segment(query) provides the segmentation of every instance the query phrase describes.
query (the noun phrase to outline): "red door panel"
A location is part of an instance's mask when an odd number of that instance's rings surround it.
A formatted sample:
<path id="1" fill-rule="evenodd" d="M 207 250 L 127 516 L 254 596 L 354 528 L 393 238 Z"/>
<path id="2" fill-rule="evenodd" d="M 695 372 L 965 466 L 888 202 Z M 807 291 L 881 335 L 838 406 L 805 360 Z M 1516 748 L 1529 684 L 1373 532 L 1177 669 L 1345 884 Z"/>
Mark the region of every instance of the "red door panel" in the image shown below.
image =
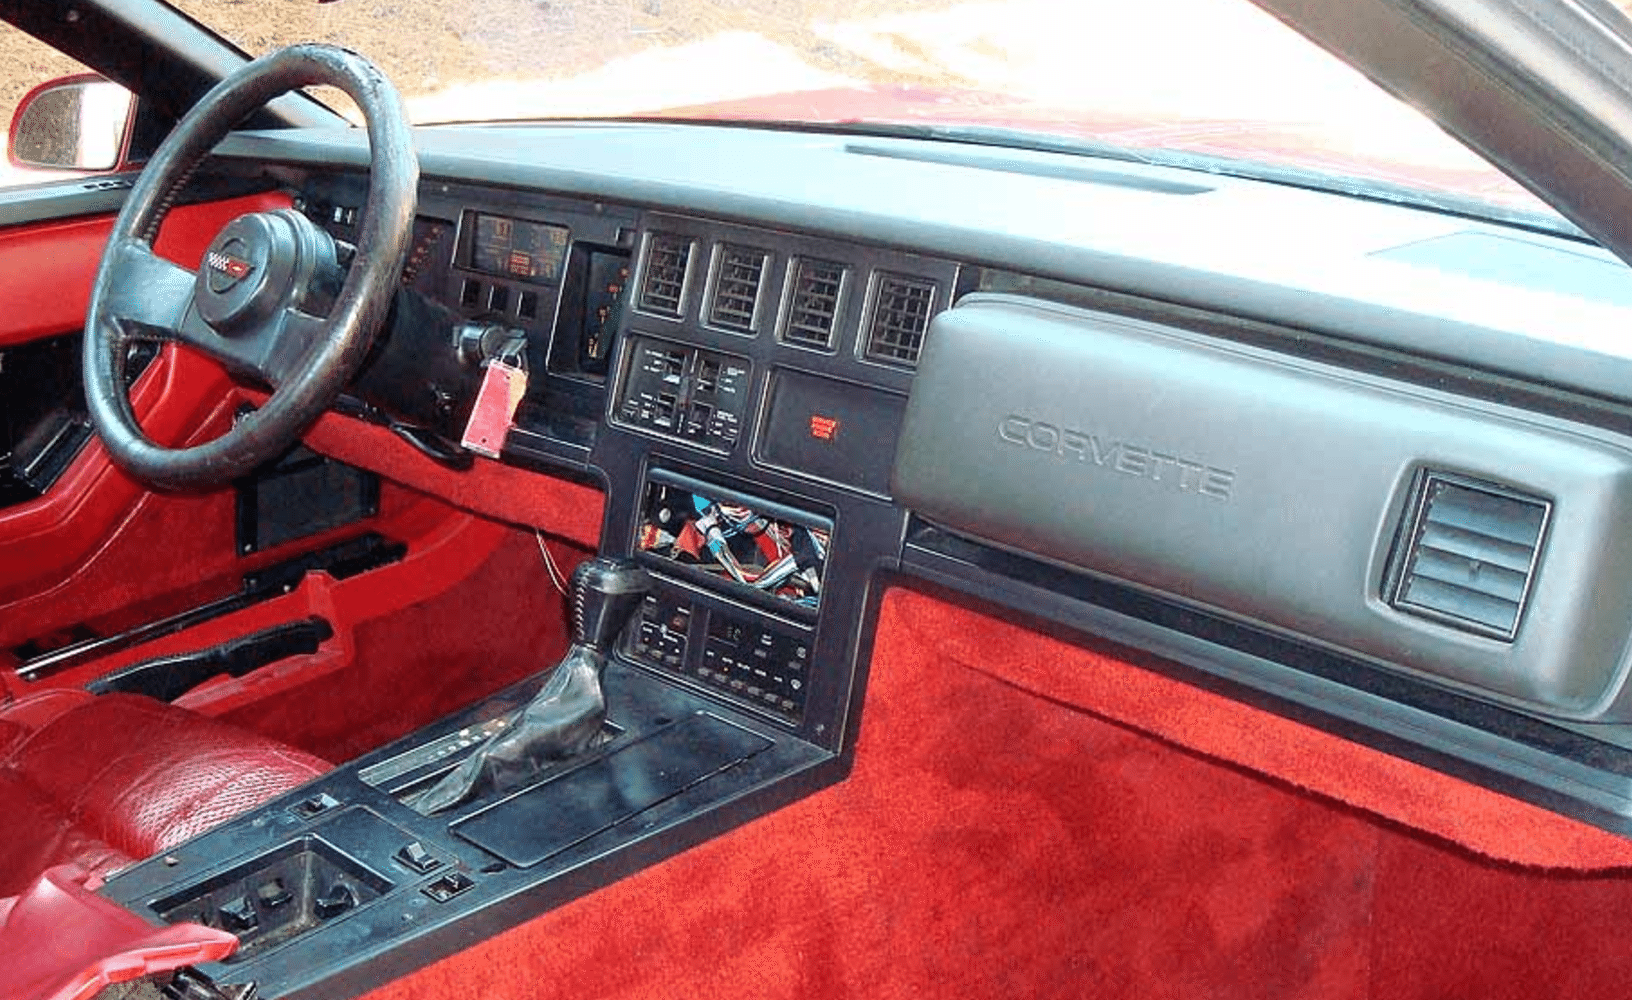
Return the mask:
<path id="1" fill-rule="evenodd" d="M 358 634 L 376 635 L 373 625 L 454 587 L 490 563 L 504 541 L 499 577 L 517 598 L 536 604 L 539 580 L 512 588 L 519 571 L 541 575 L 544 540 L 501 524 L 543 529 L 566 569 L 601 536 L 602 495 L 593 488 L 484 461 L 463 474 L 443 469 L 383 429 L 329 414 L 307 436 L 313 449 L 382 474 L 379 513 L 369 520 L 263 552 L 237 553 L 235 495 L 230 488 L 197 495 L 152 492 L 113 466 L 99 442 L 93 440 L 45 498 L 0 511 L 0 701 L 43 687 L 76 686 L 117 666 L 167 652 L 200 648 L 279 622 L 319 613 L 335 627 L 335 637 L 315 656 L 295 658 L 236 681 L 220 679 L 187 696 L 190 707 L 213 714 L 247 710 L 254 719 L 278 719 L 279 738 L 305 737 L 330 751 L 357 752 L 363 745 L 334 745 L 333 734 L 300 730 L 311 725 L 302 692 L 319 680 L 328 695 L 359 685 L 372 691 L 412 656 L 370 654 L 357 663 Z M 337 583 L 317 573 L 285 597 L 29 683 L 15 675 L 15 647 L 81 627 L 105 636 L 234 593 L 246 574 L 367 529 L 409 544 L 406 560 L 380 571 Z M 77 330 L 110 220 L 98 218 L 0 232 L 0 346 Z M 132 389 L 132 403 L 150 437 L 173 445 L 211 438 L 225 429 L 239 403 L 257 401 L 210 361 L 171 345 Z M 480 658 L 447 649 L 443 658 L 464 663 L 438 686 L 422 683 L 424 709 L 389 719 L 394 729 L 369 730 L 371 740 L 412 728 L 468 699 L 467 684 L 492 688 L 538 668 L 539 638 L 521 655 L 494 656 L 496 644 L 528 633 L 495 628 Z M 287 202 L 263 197 L 173 213 L 159 246 L 170 258 L 194 267 L 217 228 L 241 213 Z"/>
<path id="2" fill-rule="evenodd" d="M 149 496 L 145 488 L 112 466 L 100 444 L 92 440 L 47 497 L 0 511 L 0 618 L 9 634 L 14 616 L 5 609 L 20 597 L 59 585 L 141 507 L 155 512 L 195 502 L 177 497 Z M 49 222 L 0 231 L 0 347 L 69 332 L 82 326 L 89 292 L 112 217 Z M 205 360 L 168 349 L 139 381 L 131 400 L 145 430 L 158 441 L 176 442 L 206 426 L 214 410 L 220 420 L 230 384 L 223 372 Z M 212 237 L 229 220 L 247 212 L 289 204 L 286 197 L 269 194 L 177 209 L 167 219 L 156 246 L 164 256 L 195 267 Z"/>
<path id="3" fill-rule="evenodd" d="M 97 266 L 113 222 L 112 215 L 91 218 L 55 221 L 0 230 L 0 347 L 71 331 L 82 326 Z M 241 214 L 289 205 L 288 198 L 280 194 L 265 194 L 212 203 L 188 206 L 171 211 L 154 246 L 161 256 L 195 269 L 210 241 L 225 224 Z"/>
<path id="4" fill-rule="evenodd" d="M 232 559 L 231 496 L 193 497 L 154 494 L 112 465 L 100 443 L 93 438 L 46 497 L 0 511 L 0 650 L 164 590 L 166 582 L 145 571 L 150 568 L 121 554 L 118 538 L 145 538 L 149 549 L 198 557 L 188 569 L 194 581 L 210 575 L 210 558 L 222 566 Z M 98 262 L 113 220 L 104 216 L 49 222 L 0 230 L 0 348 L 80 329 Z M 168 347 L 137 383 L 130 398 L 145 430 L 157 440 L 174 443 L 218 433 L 230 414 L 231 383 L 222 371 L 209 361 Z M 288 205 L 283 195 L 267 194 L 176 209 L 167 219 L 156 245 L 161 255 L 195 268 L 213 235 L 238 214 Z M 107 578 L 87 587 L 86 567 L 99 560 Z M 226 525 L 228 535 L 213 534 L 218 523 Z"/>

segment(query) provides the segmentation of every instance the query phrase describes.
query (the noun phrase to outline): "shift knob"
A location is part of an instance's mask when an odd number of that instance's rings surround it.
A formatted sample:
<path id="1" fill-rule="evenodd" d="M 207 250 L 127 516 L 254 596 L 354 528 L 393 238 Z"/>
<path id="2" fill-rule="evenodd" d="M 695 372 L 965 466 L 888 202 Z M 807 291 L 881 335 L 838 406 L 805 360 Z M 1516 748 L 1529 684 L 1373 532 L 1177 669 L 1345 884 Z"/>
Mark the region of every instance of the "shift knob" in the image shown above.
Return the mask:
<path id="1" fill-rule="evenodd" d="M 576 568 L 571 579 L 574 643 L 604 651 L 608 650 L 650 589 L 652 581 L 646 571 L 631 561 L 597 557 L 585 561 Z"/>

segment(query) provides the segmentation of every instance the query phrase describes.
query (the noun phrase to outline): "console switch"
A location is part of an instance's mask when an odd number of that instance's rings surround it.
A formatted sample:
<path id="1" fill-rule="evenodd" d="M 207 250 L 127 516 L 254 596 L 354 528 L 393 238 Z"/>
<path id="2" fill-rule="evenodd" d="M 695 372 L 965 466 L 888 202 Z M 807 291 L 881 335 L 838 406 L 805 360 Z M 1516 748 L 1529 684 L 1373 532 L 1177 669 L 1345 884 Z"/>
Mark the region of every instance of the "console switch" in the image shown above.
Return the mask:
<path id="1" fill-rule="evenodd" d="M 326 812 L 340 805 L 339 801 L 325 791 L 296 803 L 290 810 L 302 818 L 308 819 Z"/>
<path id="2" fill-rule="evenodd" d="M 422 889 L 422 893 L 438 903 L 445 902 L 473 887 L 475 883 L 470 877 L 456 871 L 449 873 Z"/>
<path id="3" fill-rule="evenodd" d="M 336 881 L 326 893 L 316 898 L 314 902 L 314 912 L 318 918 L 324 920 L 331 919 L 357 906 L 359 902 L 358 894 L 352 886 L 343 881 Z"/>
<path id="4" fill-rule="evenodd" d="M 239 896 L 219 906 L 217 914 L 222 928 L 236 934 L 255 929 L 259 923 L 257 911 L 248 896 Z"/>
<path id="5" fill-rule="evenodd" d="M 397 861 L 413 871 L 424 874 L 432 871 L 441 866 L 442 861 L 433 855 L 418 841 L 412 841 L 397 851 L 395 857 Z"/>

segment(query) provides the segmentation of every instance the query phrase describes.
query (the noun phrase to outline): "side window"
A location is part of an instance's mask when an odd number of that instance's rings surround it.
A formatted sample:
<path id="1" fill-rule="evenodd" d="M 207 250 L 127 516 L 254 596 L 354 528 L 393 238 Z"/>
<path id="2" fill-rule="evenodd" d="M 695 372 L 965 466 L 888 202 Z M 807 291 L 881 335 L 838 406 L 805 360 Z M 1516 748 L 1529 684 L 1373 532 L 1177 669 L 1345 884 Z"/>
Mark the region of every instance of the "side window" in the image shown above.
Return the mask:
<path id="1" fill-rule="evenodd" d="M 132 98 L 127 90 L 97 77 L 83 65 L 8 24 L 0 23 L 0 123 L 7 129 L 7 155 L 0 162 L 0 188 L 34 184 L 113 169 L 120 163 L 129 126 Z"/>

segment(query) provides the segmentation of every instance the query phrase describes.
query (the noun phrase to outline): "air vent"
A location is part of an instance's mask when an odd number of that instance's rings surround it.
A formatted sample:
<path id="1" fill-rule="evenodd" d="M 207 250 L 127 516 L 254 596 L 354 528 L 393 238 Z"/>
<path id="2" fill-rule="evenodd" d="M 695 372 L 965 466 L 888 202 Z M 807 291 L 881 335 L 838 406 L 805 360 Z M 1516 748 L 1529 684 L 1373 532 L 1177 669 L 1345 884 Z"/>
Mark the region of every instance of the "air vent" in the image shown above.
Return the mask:
<path id="1" fill-rule="evenodd" d="M 840 296 L 848 268 L 844 264 L 802 257 L 795 264 L 789 308 L 782 332 L 784 342 L 826 350 L 832 348 Z"/>
<path id="2" fill-rule="evenodd" d="M 1550 510 L 1550 503 L 1497 487 L 1441 473 L 1425 474 L 1397 549 L 1397 571 L 1389 602 L 1399 610 L 1428 617 L 1473 633 L 1511 641 L 1517 633 Z"/>
<path id="3" fill-rule="evenodd" d="M 709 313 L 709 322 L 714 326 L 741 332 L 753 332 L 755 309 L 768 256 L 765 251 L 727 244 L 720 247 L 712 304 Z"/>
<path id="4" fill-rule="evenodd" d="M 871 316 L 864 354 L 868 359 L 909 366 L 916 365 L 935 301 L 937 287 L 933 281 L 883 272 L 879 272 L 876 282 Z"/>
<path id="5" fill-rule="evenodd" d="M 678 318 L 682 314 L 684 287 L 688 269 L 692 245 L 688 238 L 665 233 L 655 233 L 649 238 L 639 305 L 645 311 Z"/>

